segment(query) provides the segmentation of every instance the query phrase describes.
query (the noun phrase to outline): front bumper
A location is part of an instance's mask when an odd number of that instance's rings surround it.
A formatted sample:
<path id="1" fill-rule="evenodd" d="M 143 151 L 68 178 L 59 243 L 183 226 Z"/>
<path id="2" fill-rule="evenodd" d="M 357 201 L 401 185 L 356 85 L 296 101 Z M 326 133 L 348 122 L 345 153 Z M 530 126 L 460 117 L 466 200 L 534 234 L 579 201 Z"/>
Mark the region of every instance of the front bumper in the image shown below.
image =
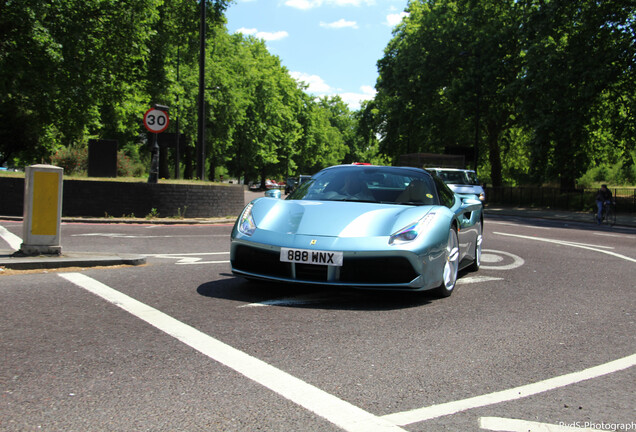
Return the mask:
<path id="1" fill-rule="evenodd" d="M 373 289 L 384 289 L 414 291 L 428 290 L 437 287 L 441 282 L 444 253 L 443 249 L 428 250 L 424 253 L 417 253 L 410 250 L 391 247 L 375 250 L 349 250 L 339 247 L 327 249 L 329 250 L 343 250 L 343 266 L 335 266 L 280 262 L 280 246 L 269 245 L 234 239 L 231 248 L 231 264 L 233 273 L 244 277 L 282 282 L 323 285 L 329 285 Z M 387 245 L 387 240 L 383 239 L 381 243 Z M 296 244 L 283 247 L 298 247 Z M 332 241 L 338 244 L 338 238 Z M 344 239 L 339 239 L 342 244 Z"/>

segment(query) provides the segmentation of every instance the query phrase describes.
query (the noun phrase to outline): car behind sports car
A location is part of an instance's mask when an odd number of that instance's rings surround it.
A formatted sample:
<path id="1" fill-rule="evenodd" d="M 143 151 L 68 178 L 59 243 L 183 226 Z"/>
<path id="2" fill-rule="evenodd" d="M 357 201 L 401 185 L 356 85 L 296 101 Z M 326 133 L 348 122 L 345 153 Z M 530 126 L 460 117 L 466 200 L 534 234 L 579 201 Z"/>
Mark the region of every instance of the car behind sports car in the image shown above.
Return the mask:
<path id="1" fill-rule="evenodd" d="M 455 193 L 463 195 L 470 194 L 476 195 L 483 203 L 486 199 L 485 190 L 478 180 L 474 170 L 447 168 L 427 168 L 428 171 L 442 179 Z"/>
<path id="2" fill-rule="evenodd" d="M 236 221 L 231 237 L 231 264 L 233 273 L 251 279 L 310 284 L 332 285 L 374 289 L 393 289 L 414 291 L 433 290 L 440 296 L 450 296 L 455 286 L 459 269 L 468 267 L 476 271 L 480 265 L 483 218 L 481 201 L 456 195 L 438 178 L 419 168 L 357 165 L 342 165 L 324 169 L 294 191 L 284 200 L 266 197 L 258 198 L 249 203 Z"/>

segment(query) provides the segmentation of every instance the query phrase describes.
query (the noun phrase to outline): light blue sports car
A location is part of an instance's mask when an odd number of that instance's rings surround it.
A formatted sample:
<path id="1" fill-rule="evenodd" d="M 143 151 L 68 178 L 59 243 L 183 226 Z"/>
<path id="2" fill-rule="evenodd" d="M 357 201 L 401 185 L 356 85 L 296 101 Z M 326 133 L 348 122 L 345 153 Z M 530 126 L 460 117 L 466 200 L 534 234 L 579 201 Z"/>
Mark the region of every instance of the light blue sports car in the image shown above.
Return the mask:
<path id="1" fill-rule="evenodd" d="M 269 197 L 257 198 L 247 205 L 235 223 L 231 237 L 231 264 L 233 273 L 251 279 L 308 284 L 331 285 L 373 289 L 416 291 L 433 290 L 441 297 L 450 296 L 455 287 L 459 270 L 466 268 L 477 270 L 480 265 L 483 223 L 482 203 L 472 195 L 463 196 L 454 193 L 438 178 L 419 168 L 358 165 L 339 165 L 322 170 L 283 200 Z"/>

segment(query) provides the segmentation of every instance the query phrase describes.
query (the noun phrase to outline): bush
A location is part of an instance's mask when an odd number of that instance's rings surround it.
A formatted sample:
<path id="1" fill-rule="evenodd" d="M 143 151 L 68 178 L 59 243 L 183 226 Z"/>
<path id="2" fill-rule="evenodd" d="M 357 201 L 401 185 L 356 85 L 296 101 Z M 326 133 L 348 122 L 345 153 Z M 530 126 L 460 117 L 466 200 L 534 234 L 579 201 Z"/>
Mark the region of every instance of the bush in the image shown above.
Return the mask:
<path id="1" fill-rule="evenodd" d="M 88 166 L 88 151 L 87 147 L 71 146 L 59 148 L 51 158 L 51 164 L 63 168 L 65 175 L 80 175 L 86 173 Z"/>
<path id="2" fill-rule="evenodd" d="M 145 173 L 145 169 L 143 165 L 139 162 L 135 162 L 123 151 L 118 151 L 117 158 L 117 176 L 122 177 L 142 177 Z"/>
<path id="3" fill-rule="evenodd" d="M 51 164 L 56 166 L 63 167 L 65 175 L 86 175 L 88 170 L 88 147 L 70 146 L 60 148 L 50 159 Z M 138 161 L 136 162 L 121 149 L 117 154 L 117 177 L 141 177 L 145 176 L 146 172 L 144 165 Z"/>

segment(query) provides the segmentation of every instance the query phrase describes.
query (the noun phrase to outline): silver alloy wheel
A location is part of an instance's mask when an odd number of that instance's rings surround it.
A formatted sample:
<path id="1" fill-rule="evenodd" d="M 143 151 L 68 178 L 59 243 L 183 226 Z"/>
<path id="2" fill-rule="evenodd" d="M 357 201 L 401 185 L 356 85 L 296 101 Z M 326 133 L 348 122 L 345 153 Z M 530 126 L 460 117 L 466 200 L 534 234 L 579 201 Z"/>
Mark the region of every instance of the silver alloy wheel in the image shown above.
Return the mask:
<path id="1" fill-rule="evenodd" d="M 475 259 L 470 269 L 471 271 L 475 271 L 479 270 L 481 263 L 483 236 L 482 232 L 483 232 L 482 224 L 480 221 L 477 225 L 478 229 L 478 234 L 476 240 L 475 255 Z"/>
<path id="2" fill-rule="evenodd" d="M 449 294 L 453 290 L 457 280 L 459 261 L 459 244 L 457 232 L 454 228 L 451 228 L 449 235 L 446 251 L 446 262 L 444 266 L 444 271 L 443 275 L 444 283 L 443 287 Z"/>

